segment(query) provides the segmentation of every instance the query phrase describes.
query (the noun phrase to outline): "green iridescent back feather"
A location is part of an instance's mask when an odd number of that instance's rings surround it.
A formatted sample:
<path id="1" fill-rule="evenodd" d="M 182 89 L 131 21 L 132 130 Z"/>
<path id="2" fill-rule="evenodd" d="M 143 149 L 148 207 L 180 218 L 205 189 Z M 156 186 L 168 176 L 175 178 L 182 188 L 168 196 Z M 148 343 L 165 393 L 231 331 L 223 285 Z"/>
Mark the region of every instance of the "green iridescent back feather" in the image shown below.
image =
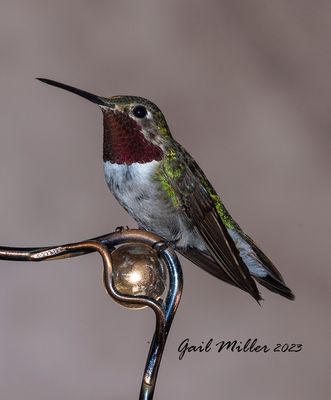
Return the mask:
<path id="1" fill-rule="evenodd" d="M 194 190 L 193 186 L 197 180 L 205 189 L 210 197 L 219 216 L 226 227 L 232 229 L 241 229 L 232 218 L 226 209 L 220 198 L 198 165 L 194 160 L 181 145 L 175 142 L 175 146 L 171 146 L 166 152 L 164 157 L 156 174 L 155 178 L 160 181 L 162 187 L 165 193 L 172 200 L 174 207 L 181 207 L 185 205 L 185 191 L 178 192 L 179 182 L 187 177 L 188 174 L 192 174 L 196 178 L 192 184 L 191 190 Z"/>

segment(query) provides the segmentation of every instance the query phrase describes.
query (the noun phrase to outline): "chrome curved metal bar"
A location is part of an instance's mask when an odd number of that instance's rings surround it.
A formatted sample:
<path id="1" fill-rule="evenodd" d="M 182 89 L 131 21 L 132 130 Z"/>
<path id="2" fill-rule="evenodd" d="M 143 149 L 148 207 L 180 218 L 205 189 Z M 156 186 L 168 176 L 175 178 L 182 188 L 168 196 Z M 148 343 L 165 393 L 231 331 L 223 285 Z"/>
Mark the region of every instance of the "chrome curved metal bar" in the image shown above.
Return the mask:
<path id="1" fill-rule="evenodd" d="M 146 305 L 152 308 L 156 317 L 156 324 L 155 331 L 147 359 L 140 392 L 139 400 L 152 400 L 159 368 L 167 337 L 182 294 L 183 282 L 182 271 L 177 257 L 173 249 L 162 244 L 163 240 L 159 237 L 149 232 L 137 230 L 122 230 L 95 238 L 80 242 L 56 246 L 27 248 L 9 247 L 0 247 L 0 259 L 18 261 L 40 261 L 69 258 L 87 254 L 93 252 L 98 252 L 101 256 L 103 260 L 104 271 L 103 276 L 106 289 L 109 295 L 114 299 L 123 303 L 131 303 Z M 156 248 L 167 266 L 169 279 L 168 292 L 164 300 L 160 299 L 156 300 L 145 296 L 138 296 L 124 295 L 118 292 L 113 286 L 112 273 L 112 263 L 111 252 L 118 246 L 125 243 L 143 243 Z"/>

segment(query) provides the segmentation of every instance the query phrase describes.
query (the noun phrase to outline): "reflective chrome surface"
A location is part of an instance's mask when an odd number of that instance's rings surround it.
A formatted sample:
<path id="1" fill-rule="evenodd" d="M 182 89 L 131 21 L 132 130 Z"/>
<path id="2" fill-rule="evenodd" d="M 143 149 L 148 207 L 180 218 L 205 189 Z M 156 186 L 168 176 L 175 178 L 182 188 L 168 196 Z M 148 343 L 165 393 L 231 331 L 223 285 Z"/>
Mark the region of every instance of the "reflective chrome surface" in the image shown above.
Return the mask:
<path id="1" fill-rule="evenodd" d="M 157 250 L 145 244 L 138 244 L 124 244 L 113 251 L 111 255 L 113 266 L 112 276 L 114 288 L 121 294 L 132 295 L 142 295 L 156 300 L 160 298 L 165 291 L 167 284 L 166 280 L 167 278 L 165 262 L 159 256 Z M 134 304 L 123 304 L 125 307 L 138 309 L 148 307 Z"/>

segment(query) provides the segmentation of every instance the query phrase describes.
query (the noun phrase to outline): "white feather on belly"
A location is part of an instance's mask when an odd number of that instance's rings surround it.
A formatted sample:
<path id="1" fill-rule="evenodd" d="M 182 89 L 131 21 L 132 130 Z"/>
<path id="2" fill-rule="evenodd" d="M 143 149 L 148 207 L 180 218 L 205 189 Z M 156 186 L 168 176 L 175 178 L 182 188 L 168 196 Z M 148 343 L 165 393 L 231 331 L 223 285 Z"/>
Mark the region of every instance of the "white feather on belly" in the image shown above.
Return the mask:
<path id="1" fill-rule="evenodd" d="M 135 163 L 129 165 L 123 164 L 115 164 L 107 161 L 104 165 L 105 178 L 110 189 L 116 198 L 125 209 L 139 222 L 148 217 L 152 210 L 150 210 L 152 204 L 155 204 L 158 198 L 158 190 L 151 182 L 156 171 L 159 163 L 158 161 L 153 161 L 145 164 Z"/>

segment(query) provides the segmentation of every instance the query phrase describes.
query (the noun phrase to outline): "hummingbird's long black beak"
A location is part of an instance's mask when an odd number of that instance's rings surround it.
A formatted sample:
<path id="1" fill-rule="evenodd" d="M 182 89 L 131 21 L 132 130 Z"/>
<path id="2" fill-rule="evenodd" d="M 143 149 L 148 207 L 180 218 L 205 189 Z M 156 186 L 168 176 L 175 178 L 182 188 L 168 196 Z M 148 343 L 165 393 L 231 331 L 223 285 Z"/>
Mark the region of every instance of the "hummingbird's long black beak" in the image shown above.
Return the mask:
<path id="1" fill-rule="evenodd" d="M 103 106 L 112 107 L 112 106 L 107 98 L 102 97 L 98 96 L 77 88 L 52 80 L 43 78 L 35 78 L 47 84 L 66 90 L 76 94 L 90 101 L 99 105 L 99 106 Z"/>

